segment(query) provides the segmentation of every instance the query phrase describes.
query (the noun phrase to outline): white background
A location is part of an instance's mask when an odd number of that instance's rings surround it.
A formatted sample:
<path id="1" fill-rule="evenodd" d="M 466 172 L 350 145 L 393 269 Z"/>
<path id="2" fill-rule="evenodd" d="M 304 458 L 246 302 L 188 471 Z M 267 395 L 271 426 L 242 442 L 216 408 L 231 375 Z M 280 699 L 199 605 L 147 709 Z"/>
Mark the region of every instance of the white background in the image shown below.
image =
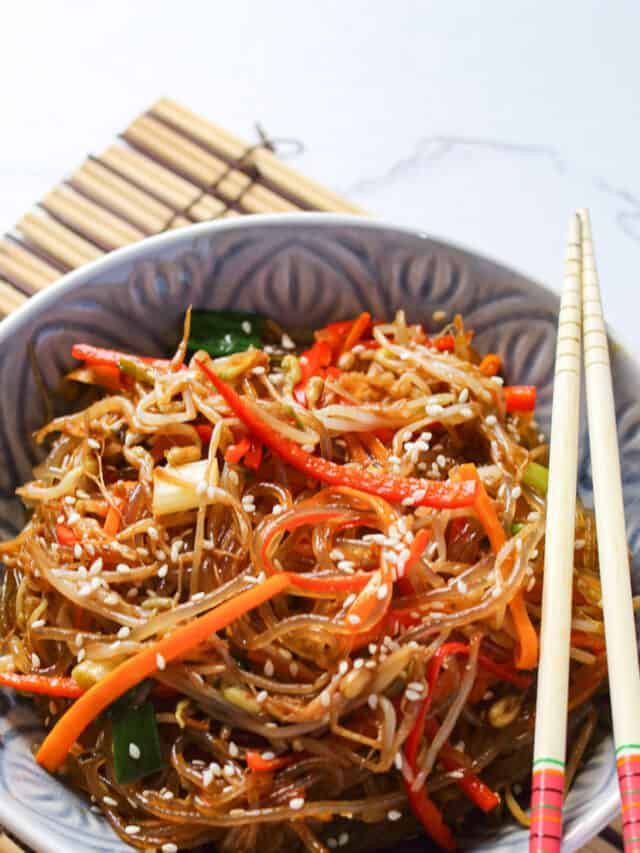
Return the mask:
<path id="1" fill-rule="evenodd" d="M 274 136 L 294 136 L 304 141 L 307 150 L 294 164 L 388 220 L 414 225 L 497 258 L 555 287 L 559 282 L 567 216 L 575 206 L 591 206 L 609 319 L 631 344 L 638 324 L 640 241 L 640 3 L 584 0 L 493 0 L 422 2 L 378 0 L 228 0 L 39 2 L 3 0 L 1 37 L 0 230 L 9 228 L 21 213 L 91 151 L 99 152 L 133 117 L 164 93 L 249 139 L 256 119 Z"/>

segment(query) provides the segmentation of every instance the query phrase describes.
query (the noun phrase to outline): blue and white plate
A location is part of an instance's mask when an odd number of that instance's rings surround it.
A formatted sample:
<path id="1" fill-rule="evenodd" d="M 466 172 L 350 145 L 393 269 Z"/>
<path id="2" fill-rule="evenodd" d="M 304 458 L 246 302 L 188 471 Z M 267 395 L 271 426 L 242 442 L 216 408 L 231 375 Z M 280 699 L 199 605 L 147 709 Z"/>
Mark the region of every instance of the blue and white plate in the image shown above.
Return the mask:
<path id="1" fill-rule="evenodd" d="M 316 327 L 367 310 L 375 317 L 391 316 L 397 308 L 404 308 L 410 318 L 432 326 L 432 312 L 463 313 L 466 323 L 477 332 L 474 342 L 481 351 L 498 351 L 504 356 L 509 381 L 537 385 L 539 420 L 546 427 L 550 410 L 557 297 L 537 284 L 493 262 L 412 231 L 350 217 L 321 214 L 298 214 L 243 218 L 221 223 L 208 223 L 154 237 L 114 253 L 67 276 L 31 300 L 0 324 L 0 536 L 5 538 L 19 530 L 24 516 L 13 490 L 28 477 L 37 455 L 29 436 L 46 420 L 46 409 L 31 368 L 34 357 L 46 388 L 55 389 L 62 374 L 71 368 L 70 345 L 79 340 L 152 354 L 162 353 L 175 342 L 177 325 L 187 306 L 252 310 L 270 315 L 284 325 Z M 105 853 L 128 850 L 86 802 L 34 764 L 30 748 L 43 735 L 27 704 L 0 693 L 0 822 L 41 853 L 76 853 L 80 849 Z M 611 739 L 601 744 L 579 777 L 566 803 L 565 850 L 572 851 L 587 843 L 614 815 L 619 804 Z M 640 530 L 640 407 L 634 395 L 640 384 L 640 367 L 618 346 L 612 351 L 630 544 L 637 559 Z M 527 833 L 511 824 L 490 838 L 470 840 L 467 850 L 511 853 L 527 850 Z M 580 492 L 588 502 L 592 496 L 590 467 L 584 440 L 580 466 Z M 634 558 L 634 579 L 640 582 L 640 563 Z"/>

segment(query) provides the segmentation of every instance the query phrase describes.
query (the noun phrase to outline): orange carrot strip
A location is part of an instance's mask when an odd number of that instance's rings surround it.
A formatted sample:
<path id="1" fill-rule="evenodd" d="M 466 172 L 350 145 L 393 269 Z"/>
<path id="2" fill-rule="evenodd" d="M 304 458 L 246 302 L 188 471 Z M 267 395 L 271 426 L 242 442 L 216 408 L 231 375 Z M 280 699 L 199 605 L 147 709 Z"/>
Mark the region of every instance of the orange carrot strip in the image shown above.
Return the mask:
<path id="1" fill-rule="evenodd" d="M 479 366 L 480 371 L 486 376 L 491 377 L 498 374 L 502 367 L 502 359 L 497 353 L 488 353 L 482 360 Z"/>
<path id="2" fill-rule="evenodd" d="M 345 433 L 344 438 L 345 442 L 349 451 L 350 461 L 354 461 L 358 463 L 365 464 L 369 461 L 367 454 L 366 454 L 358 437 L 354 434 L 350 433 Z"/>
<path id="3" fill-rule="evenodd" d="M 154 642 L 122 663 L 86 692 L 60 719 L 45 739 L 36 756 L 38 763 L 52 772 L 60 767 L 74 743 L 95 718 L 125 692 L 156 672 L 159 667 L 183 655 L 207 640 L 212 634 L 223 629 L 240 617 L 284 591 L 290 583 L 288 575 L 284 573 L 272 577 L 228 601 L 206 614 L 179 627 L 166 637 Z"/>
<path id="4" fill-rule="evenodd" d="M 121 517 L 120 513 L 116 507 L 110 504 L 103 526 L 103 530 L 108 536 L 115 537 L 120 529 L 121 521 Z"/>
<path id="5" fill-rule="evenodd" d="M 388 450 L 379 438 L 372 433 L 360 433 L 360 439 L 367 449 L 375 458 L 378 462 L 386 462 L 389 454 Z"/>
<path id="6" fill-rule="evenodd" d="M 507 540 L 506 535 L 495 510 L 493 502 L 487 493 L 477 471 L 476 467 L 472 462 L 460 466 L 458 471 L 454 473 L 456 479 L 464 481 L 475 481 L 477 485 L 477 490 L 474 508 L 488 536 L 493 551 L 497 553 Z M 509 603 L 509 607 L 518 638 L 519 646 L 516 661 L 517 667 L 521 669 L 531 669 L 536 666 L 538 657 L 538 636 L 530 620 L 522 593 L 518 592 Z M 507 561 L 508 564 L 504 567 L 504 574 L 511 569 L 511 561 Z"/>
<path id="7" fill-rule="evenodd" d="M 371 315 L 367 312 L 363 312 L 359 316 L 353 323 L 347 335 L 341 350 L 341 354 L 350 351 L 357 343 L 371 324 Z"/>

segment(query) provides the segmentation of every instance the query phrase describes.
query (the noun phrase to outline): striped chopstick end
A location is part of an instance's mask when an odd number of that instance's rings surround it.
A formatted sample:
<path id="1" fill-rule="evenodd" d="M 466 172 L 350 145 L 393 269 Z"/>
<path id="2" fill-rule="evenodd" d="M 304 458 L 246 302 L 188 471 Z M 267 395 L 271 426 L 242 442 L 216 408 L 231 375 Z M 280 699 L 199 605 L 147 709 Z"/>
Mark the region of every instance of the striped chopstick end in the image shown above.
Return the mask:
<path id="1" fill-rule="evenodd" d="M 619 747 L 616 751 L 616 760 L 620 794 L 621 798 L 622 824 L 625 853 L 640 853 L 640 744 L 627 744 Z"/>
<path id="2" fill-rule="evenodd" d="M 529 853 L 560 853 L 562 842 L 562 813 L 564 794 L 564 762 L 543 758 L 535 761 L 532 779 L 530 840 L 529 845 Z"/>

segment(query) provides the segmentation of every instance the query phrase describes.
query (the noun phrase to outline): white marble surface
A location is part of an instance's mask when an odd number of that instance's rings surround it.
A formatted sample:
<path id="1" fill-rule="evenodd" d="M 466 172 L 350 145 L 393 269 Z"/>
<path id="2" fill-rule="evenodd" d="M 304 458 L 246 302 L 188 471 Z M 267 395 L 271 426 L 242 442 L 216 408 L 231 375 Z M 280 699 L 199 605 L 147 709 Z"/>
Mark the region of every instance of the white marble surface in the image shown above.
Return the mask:
<path id="1" fill-rule="evenodd" d="M 257 119 L 275 136 L 294 136 L 304 141 L 307 151 L 295 161 L 301 169 L 344 192 L 383 218 L 420 227 L 434 234 L 484 252 L 554 286 L 559 282 L 566 218 L 574 206 L 591 206 L 609 319 L 632 345 L 637 324 L 640 253 L 640 109 L 638 104 L 640 5 L 630 2 L 583 0 L 495 0 L 446 2 L 362 0 L 252 0 L 192 0 L 45 2 L 23 1 L 4 6 L 0 76 L 3 84 L 0 144 L 0 229 L 4 229 L 89 151 L 99 150 L 135 115 L 162 94 L 168 94 L 248 138 Z"/>

